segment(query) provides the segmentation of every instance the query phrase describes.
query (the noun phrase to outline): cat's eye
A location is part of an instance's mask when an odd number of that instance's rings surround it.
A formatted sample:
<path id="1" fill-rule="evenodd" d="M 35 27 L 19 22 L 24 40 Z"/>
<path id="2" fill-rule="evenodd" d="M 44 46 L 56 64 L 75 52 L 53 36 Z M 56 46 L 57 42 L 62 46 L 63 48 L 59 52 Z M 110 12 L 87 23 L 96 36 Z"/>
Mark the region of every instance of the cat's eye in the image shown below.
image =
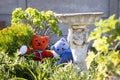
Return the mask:
<path id="1" fill-rule="evenodd" d="M 39 41 L 37 39 L 34 41 Z"/>
<path id="2" fill-rule="evenodd" d="M 62 44 L 65 45 L 65 43 Z"/>
<path id="3" fill-rule="evenodd" d="M 56 50 L 59 51 L 59 49 Z"/>
<path id="4" fill-rule="evenodd" d="M 44 43 L 45 43 L 45 41 L 41 41 Z"/>

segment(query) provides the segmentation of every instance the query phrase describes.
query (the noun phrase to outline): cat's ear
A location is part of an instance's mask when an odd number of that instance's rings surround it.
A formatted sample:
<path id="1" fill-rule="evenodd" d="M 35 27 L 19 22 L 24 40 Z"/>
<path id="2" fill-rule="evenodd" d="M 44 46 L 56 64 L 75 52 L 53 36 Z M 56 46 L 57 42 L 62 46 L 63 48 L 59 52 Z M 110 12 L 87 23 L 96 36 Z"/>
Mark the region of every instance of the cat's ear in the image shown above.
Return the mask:
<path id="1" fill-rule="evenodd" d="M 48 43 L 50 39 L 49 36 L 44 36 L 45 39 Z"/>
<path id="2" fill-rule="evenodd" d="M 61 41 L 66 42 L 66 39 L 64 37 L 60 39 Z"/>
<path id="3" fill-rule="evenodd" d="M 51 50 L 55 50 L 54 44 L 52 47 L 51 45 Z"/>
<path id="4" fill-rule="evenodd" d="M 34 38 L 38 37 L 38 35 L 33 35 L 33 39 Z"/>

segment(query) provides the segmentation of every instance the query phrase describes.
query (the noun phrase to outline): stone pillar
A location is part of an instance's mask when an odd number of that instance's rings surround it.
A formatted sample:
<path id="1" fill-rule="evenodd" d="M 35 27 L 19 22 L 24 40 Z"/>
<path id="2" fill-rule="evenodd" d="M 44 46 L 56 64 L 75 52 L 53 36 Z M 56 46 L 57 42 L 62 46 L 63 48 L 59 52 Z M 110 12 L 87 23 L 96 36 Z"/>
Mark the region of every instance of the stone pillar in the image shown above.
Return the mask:
<path id="1" fill-rule="evenodd" d="M 88 44 L 90 44 L 87 41 L 88 37 L 89 25 L 92 24 L 100 19 L 103 14 L 104 13 L 98 12 L 94 13 L 81 13 L 65 14 L 58 14 L 56 15 L 60 20 L 62 23 L 69 25 L 68 34 L 68 35 L 67 39 L 69 43 L 71 48 L 74 61 L 75 65 L 76 63 L 80 69 L 85 71 L 86 69 L 86 64 L 85 60 L 87 53 Z"/>
<path id="2" fill-rule="evenodd" d="M 67 39 L 71 47 L 72 53 L 74 60 L 75 64 L 77 64 L 80 68 L 85 70 L 86 68 L 86 64 L 85 60 L 87 52 L 88 44 L 87 40 L 88 38 L 88 32 L 89 30 L 88 25 L 71 25 L 71 27 L 69 27 L 68 31 L 68 35 Z"/>

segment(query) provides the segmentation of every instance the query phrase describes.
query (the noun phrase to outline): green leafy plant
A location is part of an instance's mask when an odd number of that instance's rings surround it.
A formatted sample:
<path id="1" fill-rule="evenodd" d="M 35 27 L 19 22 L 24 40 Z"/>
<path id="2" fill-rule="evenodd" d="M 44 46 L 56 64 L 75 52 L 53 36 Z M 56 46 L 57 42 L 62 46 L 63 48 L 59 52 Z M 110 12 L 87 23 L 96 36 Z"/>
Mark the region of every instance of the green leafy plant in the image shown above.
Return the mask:
<path id="1" fill-rule="evenodd" d="M 23 8 L 16 8 L 12 13 L 12 19 L 11 24 L 21 23 L 28 24 L 34 29 L 35 29 L 35 32 L 40 35 L 45 36 L 43 35 L 48 35 L 50 31 L 51 32 L 57 34 L 58 36 L 62 35 L 62 33 L 58 26 L 58 20 L 55 16 L 55 13 L 51 11 L 45 11 L 47 12 L 43 11 L 39 12 L 37 9 L 31 8 L 27 8 L 24 12 L 24 10 L 21 9 Z"/>
<path id="2" fill-rule="evenodd" d="M 17 52 L 16 55 L 14 57 L 10 57 L 6 54 L 2 53 L 0 53 L 1 54 L 0 57 L 0 75 L 1 79 L 6 79 L 6 80 L 10 79 L 11 80 L 17 79 L 20 80 L 18 79 L 22 80 L 20 79 L 27 80 L 42 80 L 49 79 L 49 78 L 52 74 L 55 66 L 54 65 L 55 60 L 54 59 L 50 59 L 50 58 L 44 60 L 44 62 L 37 62 L 33 60 L 27 59 L 23 56 L 19 56 Z"/>
<path id="3" fill-rule="evenodd" d="M 109 76 L 120 76 L 120 51 L 118 50 L 117 49 L 117 48 L 120 44 L 120 19 L 115 19 L 115 15 L 113 15 L 108 18 L 109 19 L 104 20 L 100 20 L 100 21 L 95 23 L 96 27 L 91 33 L 89 38 L 88 41 L 94 40 L 93 47 L 96 49 L 97 53 L 98 54 L 93 54 L 94 58 L 93 56 L 93 60 L 90 60 L 96 63 L 97 64 L 96 67 L 96 71 L 98 71 L 99 72 L 97 76 L 97 79 L 109 78 Z M 92 53 L 88 54 L 91 55 L 91 54 Z"/>
<path id="4" fill-rule="evenodd" d="M 16 25 L 12 25 L 9 27 L 5 28 L 2 30 L 0 30 L 0 51 L 4 51 L 4 52 L 9 54 L 7 55 L 13 55 L 17 50 L 18 49 L 23 45 L 25 44 L 26 45 L 29 47 L 31 42 L 32 37 L 34 33 L 34 31 L 29 25 L 21 24 L 14 24 Z"/>
<path id="5" fill-rule="evenodd" d="M 94 78 L 96 77 L 92 76 L 94 71 L 93 70 L 89 71 L 88 71 L 85 73 L 81 72 L 78 67 L 74 66 L 76 65 L 68 64 L 70 65 L 66 64 L 62 64 L 58 66 L 55 66 L 55 64 L 57 60 L 58 59 L 52 58 L 47 58 L 42 62 L 37 62 L 33 60 L 29 59 L 26 59 L 25 56 L 21 56 L 16 53 L 17 54 L 13 57 L 9 57 L 7 54 L 3 53 L 0 53 L 0 76 L 1 80 L 9 80 L 7 79 L 12 80 L 64 80 L 62 79 L 67 80 L 94 80 Z"/>

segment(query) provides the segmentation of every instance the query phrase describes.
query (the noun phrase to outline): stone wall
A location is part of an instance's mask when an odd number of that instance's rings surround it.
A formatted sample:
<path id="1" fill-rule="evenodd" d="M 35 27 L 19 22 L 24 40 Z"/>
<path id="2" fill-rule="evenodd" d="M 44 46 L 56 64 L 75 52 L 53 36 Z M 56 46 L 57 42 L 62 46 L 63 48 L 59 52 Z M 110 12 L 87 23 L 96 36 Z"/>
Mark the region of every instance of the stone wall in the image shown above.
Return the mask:
<path id="1" fill-rule="evenodd" d="M 103 18 L 106 18 L 113 14 L 116 14 L 118 18 L 119 15 L 120 17 L 120 12 L 119 8 L 120 10 L 120 4 L 119 6 L 120 0 L 0 0 L 0 21 L 6 21 L 6 26 L 9 26 L 10 25 L 11 15 L 12 11 L 16 8 L 18 7 L 22 7 L 24 9 L 28 8 L 26 7 L 31 7 L 36 8 L 41 11 L 43 10 L 48 11 L 46 10 L 51 10 L 56 12 L 59 13 L 78 13 L 82 12 L 80 13 L 87 12 L 104 12 L 104 14 Z M 61 24 L 60 23 L 60 28 L 61 28 L 65 37 L 67 36 L 67 27 L 68 29 L 67 25 Z M 93 28 L 94 27 L 91 27 L 91 31 Z"/>
<path id="2" fill-rule="evenodd" d="M 40 10 L 40 11 L 43 10 L 50 10 L 54 11 L 58 13 L 73 13 L 78 12 L 76 13 L 81 12 L 97 12 L 95 11 L 100 12 L 104 12 L 106 17 L 107 15 L 108 17 L 108 11 L 109 7 L 108 2 L 109 4 L 109 0 L 36 0 L 36 4 L 34 0 L 28 0 L 27 5 L 28 3 L 27 7 L 34 7 Z"/>
<path id="3" fill-rule="evenodd" d="M 120 5 L 119 6 L 120 1 L 118 0 L 0 0 L 0 21 L 1 21 L 5 20 L 7 23 L 7 25 L 10 25 L 11 14 L 14 9 L 18 7 L 22 7 L 24 9 L 28 7 L 33 7 L 39 9 L 40 11 L 43 10 L 50 10 L 54 11 L 58 13 L 73 13 L 78 12 L 76 13 L 81 12 L 104 12 L 104 17 L 108 17 L 110 15 L 114 13 L 117 14 L 118 17 L 120 14 L 119 15 L 120 9 L 119 11 Z"/>

